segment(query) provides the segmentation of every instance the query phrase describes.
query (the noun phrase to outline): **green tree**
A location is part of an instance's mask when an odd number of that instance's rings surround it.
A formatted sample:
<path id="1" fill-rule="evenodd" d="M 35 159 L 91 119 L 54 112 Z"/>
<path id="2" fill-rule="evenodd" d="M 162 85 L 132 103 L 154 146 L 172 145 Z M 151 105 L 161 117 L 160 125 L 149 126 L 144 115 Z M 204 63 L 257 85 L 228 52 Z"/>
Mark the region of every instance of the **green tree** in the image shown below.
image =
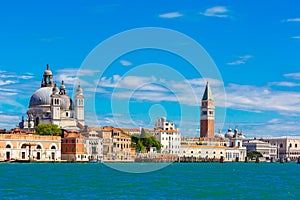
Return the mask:
<path id="1" fill-rule="evenodd" d="M 263 157 L 263 156 L 260 152 L 256 151 L 252 151 L 247 153 L 247 157 L 252 158 L 250 159 L 258 157 Z"/>
<path id="2" fill-rule="evenodd" d="M 162 146 L 161 144 L 151 133 L 147 132 L 142 128 L 141 133 L 140 135 L 136 134 L 131 135 L 131 145 L 134 149 L 135 147 L 137 151 L 146 152 L 146 148 L 155 147 L 156 147 L 157 150 L 160 150 Z"/>
<path id="3" fill-rule="evenodd" d="M 39 125 L 35 127 L 36 134 L 41 135 L 57 135 L 61 136 L 62 132 L 62 130 L 57 127 L 59 126 L 52 124 L 39 124 Z"/>
<path id="4" fill-rule="evenodd" d="M 136 145 L 136 150 L 142 152 L 143 153 L 147 152 L 146 147 L 142 144 L 141 140 L 138 140 L 137 144 Z"/>

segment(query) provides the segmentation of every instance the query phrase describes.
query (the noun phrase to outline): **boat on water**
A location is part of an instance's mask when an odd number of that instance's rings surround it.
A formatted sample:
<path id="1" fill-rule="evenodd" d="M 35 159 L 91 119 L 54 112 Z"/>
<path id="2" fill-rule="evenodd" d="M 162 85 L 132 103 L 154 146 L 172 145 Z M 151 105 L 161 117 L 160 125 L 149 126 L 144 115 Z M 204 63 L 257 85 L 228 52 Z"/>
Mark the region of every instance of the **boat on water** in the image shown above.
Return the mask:
<path id="1" fill-rule="evenodd" d="M 88 162 L 93 163 L 103 163 L 103 159 L 97 160 L 99 159 L 92 159 Z"/>

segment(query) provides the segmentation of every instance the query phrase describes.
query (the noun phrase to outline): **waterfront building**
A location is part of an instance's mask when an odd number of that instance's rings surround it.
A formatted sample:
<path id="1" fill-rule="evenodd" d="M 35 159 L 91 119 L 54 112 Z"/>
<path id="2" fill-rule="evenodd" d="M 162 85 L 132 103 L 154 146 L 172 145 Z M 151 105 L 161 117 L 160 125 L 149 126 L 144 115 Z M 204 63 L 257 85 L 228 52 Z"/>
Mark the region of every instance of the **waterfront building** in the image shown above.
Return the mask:
<path id="1" fill-rule="evenodd" d="M 244 139 L 243 142 L 243 146 L 247 148 L 247 152 L 256 151 L 261 153 L 266 160 L 276 159 L 277 157 L 277 146 L 275 145 L 273 145 L 268 142 L 263 141 L 255 139 Z"/>
<path id="2" fill-rule="evenodd" d="M 244 161 L 247 154 L 246 147 L 242 147 L 242 137 L 235 136 L 231 139 L 227 138 L 217 138 L 213 139 L 203 138 L 182 138 L 181 143 L 180 151 L 178 155 L 181 161 L 217 161 L 221 159 L 224 161 Z"/>
<path id="3" fill-rule="evenodd" d="M 91 131 L 95 131 L 99 133 L 99 137 L 103 140 L 103 157 L 104 161 L 130 161 L 134 160 L 135 155 L 135 151 L 131 146 L 131 138 L 129 134 L 124 133 L 122 129 L 108 126 L 103 126 L 105 127 L 89 127 L 90 132 Z"/>
<path id="4" fill-rule="evenodd" d="M 98 132 L 94 131 L 92 131 L 85 133 L 81 133 L 81 135 L 87 135 L 85 140 L 85 147 L 87 150 L 89 160 L 103 161 L 103 139 L 101 138 L 100 137 Z"/>
<path id="5" fill-rule="evenodd" d="M 161 153 L 170 154 L 177 154 L 179 153 L 180 145 L 181 135 L 178 129 L 175 129 L 175 127 L 174 123 L 166 119 L 166 117 L 162 117 L 157 120 L 154 125 L 154 130 L 151 130 L 153 136 L 162 144 Z"/>
<path id="6" fill-rule="evenodd" d="M 181 136 L 180 132 L 177 130 L 168 130 L 156 129 L 158 130 L 154 130 L 153 133 L 154 137 L 162 144 L 161 153 L 170 154 L 179 154 Z"/>
<path id="7" fill-rule="evenodd" d="M 26 120 L 22 116 L 22 120 L 19 124 L 20 129 L 32 130 L 39 124 L 56 124 L 59 128 L 66 129 L 75 129 L 79 130 L 79 127 L 84 127 L 84 100 L 83 91 L 79 84 L 76 92 L 75 99 L 75 103 L 73 103 L 73 100 L 67 95 L 67 91 L 63 79 L 59 89 L 53 80 L 53 76 L 52 72 L 47 64 L 47 68 L 44 72 L 40 88 L 36 90 L 30 98 L 29 107 L 28 111 L 26 112 L 27 116 Z"/>
<path id="8" fill-rule="evenodd" d="M 272 146 L 276 146 L 277 148 L 277 158 L 282 158 L 286 159 L 295 160 L 300 156 L 300 137 L 294 136 L 282 136 L 284 137 L 265 138 L 260 140 L 270 143 Z"/>
<path id="9" fill-rule="evenodd" d="M 214 131 L 214 124 L 215 112 L 214 101 L 213 99 L 211 90 L 208 82 L 207 82 L 204 94 L 203 94 L 200 112 L 200 137 L 205 138 L 214 139 L 215 132 Z"/>
<path id="10" fill-rule="evenodd" d="M 88 162 L 89 160 L 88 151 L 87 153 L 86 144 L 86 138 L 75 132 L 68 132 L 66 136 L 65 137 L 61 139 L 61 154 L 62 160 L 64 160 L 74 162 Z"/>
<path id="11" fill-rule="evenodd" d="M 117 128 L 113 128 L 112 132 L 113 134 L 113 159 L 116 160 L 131 160 L 131 137 L 128 135 L 122 132 L 122 129 Z"/>
<path id="12" fill-rule="evenodd" d="M 44 136 L 29 134 L 24 134 L 0 134 L 0 160 L 3 161 L 7 160 L 18 161 L 61 161 L 61 136 Z"/>

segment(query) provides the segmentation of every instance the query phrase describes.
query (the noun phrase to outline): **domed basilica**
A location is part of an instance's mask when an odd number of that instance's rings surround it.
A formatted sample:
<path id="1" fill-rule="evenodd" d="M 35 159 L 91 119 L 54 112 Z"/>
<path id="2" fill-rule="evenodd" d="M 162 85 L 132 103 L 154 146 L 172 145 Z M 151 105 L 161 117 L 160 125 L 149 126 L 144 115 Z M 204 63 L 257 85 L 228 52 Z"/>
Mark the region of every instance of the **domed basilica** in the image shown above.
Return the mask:
<path id="1" fill-rule="evenodd" d="M 47 68 L 44 72 L 43 77 L 40 88 L 34 92 L 30 99 L 29 106 L 27 113 L 27 118 L 25 121 L 23 116 L 21 121 L 18 126 L 22 129 L 32 129 L 39 124 L 56 124 L 59 128 L 66 129 L 76 129 L 83 128 L 84 124 L 84 100 L 83 91 L 79 84 L 74 98 L 75 100 L 75 104 L 73 101 L 66 93 L 66 88 L 63 80 L 59 89 L 56 84 L 53 83 L 53 75 L 47 64 Z"/>

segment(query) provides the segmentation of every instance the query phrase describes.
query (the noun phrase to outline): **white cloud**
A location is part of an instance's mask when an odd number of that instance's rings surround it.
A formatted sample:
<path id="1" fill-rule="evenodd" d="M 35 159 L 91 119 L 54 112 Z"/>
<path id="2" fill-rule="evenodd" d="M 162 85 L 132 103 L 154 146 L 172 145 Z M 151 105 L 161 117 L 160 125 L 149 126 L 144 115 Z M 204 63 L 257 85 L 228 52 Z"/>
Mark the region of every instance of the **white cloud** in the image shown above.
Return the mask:
<path id="1" fill-rule="evenodd" d="M 96 73 L 101 72 L 98 70 L 91 70 L 87 69 L 73 68 L 65 68 L 67 69 L 63 69 L 57 70 L 58 75 L 59 74 L 67 74 L 71 76 L 92 76 Z"/>
<path id="2" fill-rule="evenodd" d="M 220 91 L 215 95 L 216 99 L 216 104 L 224 104 L 224 95 L 222 96 L 222 90 L 223 85 L 220 80 L 199 78 L 195 79 L 188 79 L 180 81 L 176 80 L 166 80 L 160 79 L 156 77 L 132 76 L 128 76 L 122 77 L 118 75 L 114 75 L 113 77 L 102 77 L 97 87 L 104 89 L 110 89 L 110 93 L 112 93 L 111 89 L 113 89 L 113 97 L 121 99 L 128 99 L 132 98 L 138 101 L 144 101 L 157 102 L 161 101 L 172 102 L 178 102 L 182 104 L 193 106 L 198 106 L 201 98 L 204 91 L 206 82 L 209 81 L 210 85 L 215 89 Z"/>
<path id="3" fill-rule="evenodd" d="M 4 114 L 0 114 L 0 128 L 6 128 L 10 129 L 16 127 L 16 126 L 19 122 L 20 120 L 20 116 L 10 115 Z"/>
<path id="4" fill-rule="evenodd" d="M 9 80 L 5 80 L 5 81 L 0 80 L 0 86 L 12 84 L 16 83 L 16 81 Z"/>
<path id="5" fill-rule="evenodd" d="M 286 22 L 300 22 L 300 18 L 292 18 L 284 20 Z"/>
<path id="6" fill-rule="evenodd" d="M 280 119 L 276 118 L 274 118 L 270 120 L 269 119 L 268 123 L 279 123 L 280 121 Z"/>
<path id="7" fill-rule="evenodd" d="M 300 114 L 300 92 L 288 91 L 272 90 L 267 87 L 259 87 L 247 85 L 230 84 L 226 87 L 227 103 L 227 107 L 235 109 L 247 110 L 252 111 L 275 111 L 281 114 L 285 115 L 289 115 L 297 113 Z"/>
<path id="8" fill-rule="evenodd" d="M 201 12 L 199 13 L 205 16 L 214 17 L 216 17 L 225 18 L 230 16 L 227 14 L 229 10 L 224 6 L 214 6 L 216 7 L 209 8 L 204 11 L 205 12 Z"/>
<path id="9" fill-rule="evenodd" d="M 296 39 L 300 39 L 300 36 L 294 36 L 290 38 Z"/>
<path id="10" fill-rule="evenodd" d="M 158 16 L 161 18 L 175 18 L 183 16 L 184 15 L 178 12 L 169 12 L 171 13 L 167 13 L 161 14 Z"/>
<path id="11" fill-rule="evenodd" d="M 238 65 L 245 64 L 249 59 L 253 57 L 254 56 L 249 55 L 245 55 L 243 56 L 239 56 L 239 59 L 232 62 L 229 62 L 226 64 L 231 65 Z"/>
<path id="12" fill-rule="evenodd" d="M 296 72 L 298 73 L 292 73 L 284 74 L 284 77 L 293 79 L 298 80 L 300 80 L 300 72 Z"/>
<path id="13" fill-rule="evenodd" d="M 299 127 L 298 122 L 288 118 L 283 120 L 281 119 L 273 118 L 266 122 L 254 123 L 247 123 L 243 124 L 244 131 L 245 129 L 247 138 L 254 138 L 254 137 L 258 138 L 265 137 L 263 138 L 282 136 L 290 136 L 299 135 Z"/>
<path id="14" fill-rule="evenodd" d="M 100 73 L 99 72 L 98 70 L 83 70 L 75 68 L 67 68 L 65 69 L 57 70 L 58 75 L 57 75 L 53 78 L 57 85 L 60 85 L 60 82 L 63 80 L 66 85 L 80 84 L 81 86 L 85 86 L 87 87 L 92 85 L 92 84 L 87 82 L 87 81 L 82 80 L 82 78 L 91 77 L 95 75 L 96 73 Z"/>
<path id="15" fill-rule="evenodd" d="M 270 85 L 280 86 L 287 87 L 295 87 L 300 86 L 300 84 L 298 83 L 283 81 L 281 82 L 271 82 Z"/>
<path id="16" fill-rule="evenodd" d="M 19 76 L 18 77 L 18 78 L 26 80 L 31 79 L 35 76 L 29 75 L 21 75 Z"/>
<path id="17" fill-rule="evenodd" d="M 126 66 L 130 66 L 133 64 L 129 61 L 125 60 L 120 60 L 121 65 Z"/>
<path id="18" fill-rule="evenodd" d="M 3 79 L 23 79 L 25 80 L 30 79 L 34 77 L 32 74 L 28 74 L 28 72 L 26 75 L 22 75 L 16 74 L 16 72 L 0 71 L 0 78 Z"/>

